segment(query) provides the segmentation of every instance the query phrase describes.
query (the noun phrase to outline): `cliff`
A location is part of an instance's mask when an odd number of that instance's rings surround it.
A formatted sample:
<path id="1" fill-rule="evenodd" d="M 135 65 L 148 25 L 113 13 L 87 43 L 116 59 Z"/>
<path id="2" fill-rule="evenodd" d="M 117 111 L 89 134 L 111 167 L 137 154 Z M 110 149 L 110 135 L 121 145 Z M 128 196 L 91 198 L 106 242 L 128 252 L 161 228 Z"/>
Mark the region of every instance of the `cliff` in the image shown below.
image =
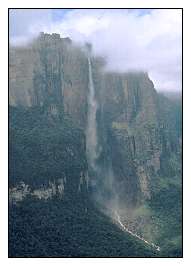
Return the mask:
<path id="1" fill-rule="evenodd" d="M 62 108 L 64 108 L 65 113 L 69 114 L 76 123 L 81 123 L 81 126 L 85 126 L 85 118 L 86 98 L 88 87 L 88 70 L 87 61 L 81 49 L 72 44 L 71 40 L 68 38 L 60 38 L 60 34 L 53 34 L 51 35 L 42 33 L 30 46 L 20 48 L 10 48 L 9 61 L 9 80 L 10 84 L 9 93 L 10 105 L 15 106 L 21 105 L 26 107 L 37 106 L 42 106 L 52 113 L 55 114 L 61 112 Z"/>
<path id="2" fill-rule="evenodd" d="M 174 161 L 180 161 L 180 128 L 178 133 L 172 114 L 172 103 L 167 98 L 162 102 L 161 98 L 154 89 L 154 85 L 146 73 L 134 73 L 120 74 L 103 72 L 103 60 L 96 58 L 92 58 L 93 72 L 93 77 L 98 105 L 97 120 L 99 138 L 100 146 L 104 146 L 100 157 L 107 161 L 111 160 L 116 181 L 116 187 L 124 202 L 124 196 L 127 201 L 134 202 L 150 198 L 158 179 L 167 172 L 172 156 Z M 42 33 L 30 46 L 19 48 L 10 48 L 10 76 L 9 101 L 11 106 L 36 107 L 41 107 L 48 113 L 54 116 L 64 113 L 70 117 L 72 122 L 81 128 L 85 134 L 86 129 L 87 117 L 88 73 L 88 63 L 85 49 L 78 47 L 68 38 L 62 38 L 57 34 L 51 35 Z M 164 108 L 168 109 L 164 113 Z"/>
<path id="3" fill-rule="evenodd" d="M 168 201 L 173 190 L 173 202 L 171 207 L 176 221 L 180 218 L 180 205 L 176 211 L 176 200 L 180 201 L 181 193 L 181 106 L 162 95 L 158 94 L 147 73 L 112 73 L 104 70 L 104 59 L 91 56 L 92 78 L 94 86 L 97 107 L 96 114 L 96 122 L 99 154 L 96 159 L 97 176 L 88 176 L 88 163 L 86 142 L 88 117 L 89 71 L 87 53 L 87 47 L 79 47 L 68 38 L 62 38 L 57 34 L 42 34 L 27 47 L 10 47 L 9 56 L 9 93 L 10 115 L 10 185 L 13 190 L 21 181 L 32 188 L 32 195 L 44 195 L 45 191 L 49 190 L 51 196 L 53 192 L 52 186 L 58 191 L 61 183 L 62 194 L 64 201 L 74 202 L 73 209 L 78 200 L 83 206 L 83 210 L 87 210 L 87 204 L 95 193 L 98 205 L 102 202 L 102 209 L 108 205 L 117 206 L 123 221 L 133 231 L 137 232 L 151 240 L 156 239 L 162 243 L 161 233 L 168 224 L 162 226 L 162 221 L 165 217 L 162 211 L 158 217 L 156 206 L 160 206 L 163 194 Z M 156 213 L 157 219 L 153 221 L 153 217 Z M 175 234 L 181 231 L 179 226 Z"/>

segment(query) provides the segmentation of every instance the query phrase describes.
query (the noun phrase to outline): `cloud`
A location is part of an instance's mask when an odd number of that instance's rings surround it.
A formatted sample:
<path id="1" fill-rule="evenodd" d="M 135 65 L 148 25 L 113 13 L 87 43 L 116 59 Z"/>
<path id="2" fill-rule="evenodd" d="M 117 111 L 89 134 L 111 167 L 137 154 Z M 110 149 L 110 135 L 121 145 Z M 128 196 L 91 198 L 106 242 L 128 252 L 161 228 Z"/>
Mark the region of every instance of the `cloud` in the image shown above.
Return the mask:
<path id="1" fill-rule="evenodd" d="M 181 16 L 181 10 L 172 9 L 150 10 L 123 10 L 119 9 L 113 10 L 105 9 L 94 9 L 90 10 L 76 9 L 67 11 L 63 11 L 63 16 L 59 15 L 59 19 L 52 20 L 52 10 L 22 10 L 13 15 L 14 24 L 10 22 L 10 27 L 12 27 L 11 36 L 11 41 L 18 44 L 35 36 L 39 31 L 51 32 L 58 32 L 64 37 L 69 36 L 75 41 L 81 43 L 88 41 L 93 44 L 93 51 L 96 55 L 100 55 L 106 57 L 108 70 L 123 72 L 135 70 L 143 70 L 148 72 L 155 85 L 156 89 L 161 90 L 181 90 L 181 53 L 182 49 L 181 44 L 182 33 Z"/>

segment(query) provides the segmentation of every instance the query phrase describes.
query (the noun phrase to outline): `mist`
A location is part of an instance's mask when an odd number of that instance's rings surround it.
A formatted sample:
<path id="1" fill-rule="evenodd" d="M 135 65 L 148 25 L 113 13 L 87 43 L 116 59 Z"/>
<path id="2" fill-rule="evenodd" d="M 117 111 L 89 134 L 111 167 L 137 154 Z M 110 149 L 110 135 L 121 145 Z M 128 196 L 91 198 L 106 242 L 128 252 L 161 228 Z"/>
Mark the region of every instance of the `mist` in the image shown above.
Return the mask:
<path id="1" fill-rule="evenodd" d="M 177 9 L 108 9 L 71 9 L 53 10 L 49 9 L 45 10 L 10 10 L 10 41 L 12 45 L 20 45 L 27 44 L 30 40 L 34 38 L 42 31 L 49 33 L 57 32 L 63 37 L 69 37 L 78 44 L 83 44 L 89 41 L 92 45 L 94 54 L 106 58 L 107 66 L 108 71 L 124 72 L 133 71 L 143 71 L 147 72 L 154 83 L 156 89 L 160 91 L 181 91 L 182 38 L 182 17 L 181 10 Z"/>

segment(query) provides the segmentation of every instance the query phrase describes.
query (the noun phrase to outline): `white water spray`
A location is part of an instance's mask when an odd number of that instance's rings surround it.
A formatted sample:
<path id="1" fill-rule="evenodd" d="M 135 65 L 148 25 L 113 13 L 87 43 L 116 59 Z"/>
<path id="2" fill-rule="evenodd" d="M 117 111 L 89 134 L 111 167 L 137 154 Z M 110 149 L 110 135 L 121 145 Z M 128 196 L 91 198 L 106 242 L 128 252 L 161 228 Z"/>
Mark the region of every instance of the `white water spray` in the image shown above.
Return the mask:
<path id="1" fill-rule="evenodd" d="M 90 57 L 88 57 L 89 78 L 89 86 L 88 105 L 88 117 L 86 135 L 86 146 L 88 163 L 91 168 L 95 170 L 95 162 L 98 156 L 97 151 L 98 142 L 97 139 L 97 129 L 96 120 L 97 104 L 95 96 L 95 92 L 92 74 L 92 67 Z"/>

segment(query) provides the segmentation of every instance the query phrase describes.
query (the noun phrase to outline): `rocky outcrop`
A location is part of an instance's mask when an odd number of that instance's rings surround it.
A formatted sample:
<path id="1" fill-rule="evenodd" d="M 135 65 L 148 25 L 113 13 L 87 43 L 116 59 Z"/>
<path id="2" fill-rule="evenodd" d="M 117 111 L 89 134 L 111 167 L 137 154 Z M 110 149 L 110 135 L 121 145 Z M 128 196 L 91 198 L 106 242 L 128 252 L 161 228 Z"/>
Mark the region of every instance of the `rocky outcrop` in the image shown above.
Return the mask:
<path id="1" fill-rule="evenodd" d="M 28 196 L 36 197 L 37 198 L 41 200 L 47 200 L 52 198 L 56 196 L 60 198 L 63 198 L 64 196 L 64 185 L 65 181 L 61 178 L 61 179 L 54 180 L 52 183 L 50 180 L 48 185 L 43 187 L 43 186 L 40 187 L 35 189 L 27 185 L 23 182 L 21 182 L 15 187 L 10 188 L 9 191 L 9 201 L 13 203 L 15 203 L 19 202 L 23 200 Z"/>

